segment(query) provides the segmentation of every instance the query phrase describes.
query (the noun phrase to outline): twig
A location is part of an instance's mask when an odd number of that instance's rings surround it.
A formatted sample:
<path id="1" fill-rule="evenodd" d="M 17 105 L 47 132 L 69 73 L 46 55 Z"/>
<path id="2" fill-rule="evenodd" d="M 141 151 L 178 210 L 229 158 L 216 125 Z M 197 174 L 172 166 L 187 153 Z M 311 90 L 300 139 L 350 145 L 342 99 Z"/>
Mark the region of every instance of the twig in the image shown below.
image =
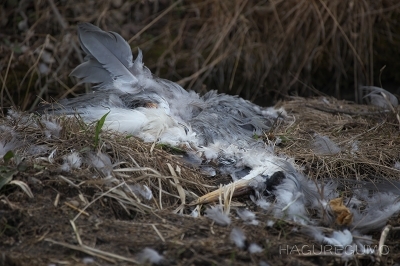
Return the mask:
<path id="1" fill-rule="evenodd" d="M 4 104 L 3 99 L 4 101 L 3 93 L 6 87 L 6 82 L 7 78 L 10 68 L 12 60 L 14 55 L 14 51 L 12 49 L 9 61 L 7 67 L 6 72 L 4 77 L 1 92 L 1 96 L 0 94 L 1 100 L 1 106 L 4 107 Z M 14 103 L 12 98 L 7 89 L 6 91 L 7 93 L 11 102 L 12 102 L 13 106 L 15 106 L 15 103 Z M 3 111 L 4 110 L 0 111 L 3 112 Z"/>
<path id="2" fill-rule="evenodd" d="M 152 227 L 157 234 L 160 238 L 162 241 L 163 242 L 165 243 L 165 240 L 159 231 L 154 224 L 151 224 Z"/>
<path id="3" fill-rule="evenodd" d="M 78 211 L 83 214 L 87 216 L 90 216 L 87 212 L 82 210 L 83 209 L 78 208 L 71 204 L 67 202 L 64 203 L 64 204 L 73 209 Z"/>
<path id="4" fill-rule="evenodd" d="M 127 41 L 130 43 L 138 37 L 149 28 L 159 20 L 165 15 L 169 12 L 179 4 L 180 4 L 182 0 L 179 0 L 170 6 L 163 12 L 153 20 L 149 23 L 140 31 Z"/>
<path id="5" fill-rule="evenodd" d="M 68 24 L 61 15 L 58 10 L 58 9 L 53 0 L 48 0 L 48 2 L 57 20 L 61 27 L 65 30 L 68 28 Z M 72 41 L 74 42 L 71 42 L 71 45 L 75 51 L 79 58 L 80 62 L 83 62 L 83 58 L 77 45 L 76 46 L 76 42 Z"/>
<path id="6" fill-rule="evenodd" d="M 91 205 L 95 202 L 102 197 L 106 195 L 117 188 L 127 183 L 123 182 L 122 183 L 114 187 L 103 193 L 88 204 L 81 210 L 84 211 Z M 76 215 L 74 219 L 71 221 L 75 222 L 77 218 L 81 215 L 81 211 L 80 213 Z"/>
<path id="7" fill-rule="evenodd" d="M 126 261 L 137 264 L 139 263 L 136 260 L 132 259 L 122 256 L 104 251 L 87 246 L 83 244 L 82 246 L 78 246 L 69 244 L 68 243 L 60 242 L 50 239 L 46 238 L 45 241 L 58 245 L 71 249 L 79 251 L 90 255 L 95 256 L 112 263 L 116 263 L 117 262 L 111 258 L 113 258 L 124 261 Z"/>
<path id="8" fill-rule="evenodd" d="M 384 244 L 389 233 L 392 228 L 392 226 L 391 225 L 387 225 L 383 230 L 380 238 L 378 250 L 376 252 L 376 257 L 375 266 L 377 266 L 381 264 L 381 260 L 383 251 Z"/>
<path id="9" fill-rule="evenodd" d="M 353 111 L 335 109 L 324 107 L 313 105 L 315 106 L 313 106 L 306 104 L 305 106 L 309 108 L 315 109 L 321 111 L 334 114 L 338 114 L 343 113 L 341 114 L 356 115 L 362 115 L 364 116 L 375 115 L 389 112 L 389 110 L 385 110 L 374 112 L 351 112 Z"/>

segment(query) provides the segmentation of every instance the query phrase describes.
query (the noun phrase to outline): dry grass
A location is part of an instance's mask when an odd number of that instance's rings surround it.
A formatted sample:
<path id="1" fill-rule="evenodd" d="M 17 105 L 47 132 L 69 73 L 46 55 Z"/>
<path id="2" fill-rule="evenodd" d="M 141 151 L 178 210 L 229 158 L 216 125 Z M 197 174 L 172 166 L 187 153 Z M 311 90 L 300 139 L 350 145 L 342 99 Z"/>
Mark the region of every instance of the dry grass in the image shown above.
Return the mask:
<path id="1" fill-rule="evenodd" d="M 159 76 L 177 81 L 187 88 L 202 92 L 213 89 L 232 94 L 239 94 L 244 97 L 265 104 L 288 94 L 308 95 L 317 94 L 319 90 L 337 97 L 351 97 L 361 101 L 357 89 L 359 85 L 379 84 L 378 77 L 383 66 L 388 65 L 382 76 L 383 83 L 389 87 L 391 82 L 400 82 L 397 77 L 399 36 L 397 24 L 400 12 L 400 5 L 395 0 L 375 1 L 326 1 L 320 0 L 304 1 L 174 1 L 104 1 L 100 3 L 87 1 L 67 1 L 64 6 L 52 0 L 8 2 L 0 7 L 2 34 L 1 32 L 0 65 L 1 107 L 17 106 L 24 110 L 33 110 L 41 99 L 49 100 L 74 95 L 83 91 L 67 75 L 83 58 L 77 41 L 76 24 L 81 21 L 88 21 L 97 24 L 103 29 L 116 31 L 128 40 L 133 48 L 140 47 L 144 52 L 145 63 Z"/>
<path id="2" fill-rule="evenodd" d="M 236 206 L 246 206 L 255 212 L 260 222 L 258 226 L 247 225 L 237 219 L 232 219 L 232 225 L 225 227 L 215 225 L 206 219 L 174 214 L 190 214 L 191 208 L 187 203 L 217 188 L 221 177 L 209 178 L 184 163 L 180 155 L 174 155 L 151 144 L 146 144 L 135 138 L 107 131 L 100 132 L 98 143 L 95 147 L 96 125 L 84 125 L 79 118 L 57 118 L 62 127 L 58 137 L 46 137 L 46 128 L 41 118 L 32 115 L 29 120 L 1 118 L 1 125 L 11 127 L 23 145 L 13 151 L 15 156 L 4 167 L 13 172 L 13 180 L 25 184 L 30 188 L 34 198 L 30 200 L 21 187 L 11 183 L 2 189 L 0 204 L 6 215 L 0 222 L 4 231 L 0 236 L 7 254 L 3 259 L 4 263 L 18 263 L 22 265 L 42 264 L 61 260 L 74 265 L 82 255 L 76 255 L 72 258 L 65 253 L 76 251 L 104 262 L 125 265 L 135 264 L 138 258 L 137 253 L 147 246 L 166 253 L 166 264 L 186 265 L 190 263 L 219 263 L 237 265 L 245 264 L 257 265 L 262 259 L 280 266 L 291 262 L 301 265 L 319 265 L 323 263 L 340 263 L 340 257 L 328 253 L 317 257 L 304 254 L 293 256 L 279 253 L 278 245 L 320 245 L 298 231 L 301 225 L 273 218 L 270 214 L 256 207 L 247 196 L 232 200 L 229 193 L 225 190 L 223 202 L 225 211 L 234 217 Z M 399 180 L 394 163 L 400 159 L 400 142 L 398 138 L 398 123 L 395 114 L 382 112 L 371 107 L 328 98 L 305 99 L 296 98 L 280 104 L 290 113 L 286 123 L 278 124 L 265 136 L 271 141 L 281 138 L 283 142 L 275 148 L 278 153 L 293 157 L 309 177 L 315 179 L 334 179 L 346 185 L 341 187 L 341 194 L 351 194 L 352 180 L 379 179 Z M 100 151 L 110 157 L 113 164 L 110 177 L 86 162 L 79 168 L 66 172 L 61 170 L 65 155 L 77 150 L 84 159 Z M 252 255 L 236 248 L 228 238 L 233 226 L 238 226 L 244 230 L 248 240 L 263 246 L 264 252 L 257 255 Z M 311 148 L 312 136 L 316 133 L 327 136 L 341 147 L 341 153 L 327 156 L 316 155 Z M 380 256 L 382 262 L 391 265 L 390 260 L 399 259 L 396 244 L 398 217 L 393 217 L 390 222 L 394 229 L 380 242 L 390 247 L 391 254 Z M 128 189 L 135 184 L 147 185 L 153 193 L 152 200 L 146 200 Z M 41 154 L 29 155 L 31 145 L 45 145 L 50 148 Z M 359 255 L 350 263 L 371 263 L 370 255 Z M 19 238 L 23 246 L 9 244 Z M 31 251 L 21 258 L 22 247 Z M 379 231 L 372 243 L 378 245 Z M 12 233 L 14 227 L 19 228 L 20 234 Z M 2 134 L 3 139 L 12 131 L 7 131 Z M 276 221 L 272 227 L 267 224 L 271 220 Z M 351 145 L 357 141 L 358 150 Z M 36 233 L 34 237 L 30 234 L 33 229 Z M 120 246 L 130 247 L 124 251 Z M 333 228 L 324 228 L 328 233 Z M 201 214 L 205 208 L 199 208 Z"/>
<path id="3" fill-rule="evenodd" d="M 42 118 L 31 115 L 29 119 L 18 117 L 1 120 L 1 126 L 12 128 L 13 132 L 2 132 L 1 139 L 11 140 L 16 135 L 20 145 L 19 149 L 14 149 L 14 163 L 18 164 L 22 161 L 30 166 L 35 165 L 39 168 L 56 176 L 57 179 L 67 182 L 77 188 L 84 186 L 94 186 L 97 195 L 101 197 L 105 196 L 115 199 L 130 216 L 131 211 L 144 213 L 149 211 L 166 209 L 173 210 L 216 188 L 214 181 L 206 182 L 206 176 L 185 163 L 181 155 L 174 155 L 162 149 L 163 146 L 145 143 L 133 137 L 121 135 L 114 132 L 106 131 L 101 133 L 100 140 L 96 147 L 95 142 L 96 129 L 95 125 L 86 125 L 78 118 L 56 118 L 62 129 L 58 135 L 50 138 L 46 135 L 46 128 Z M 110 157 L 112 165 L 110 165 L 112 176 L 108 175 L 103 169 L 94 167 L 90 160 L 97 153 L 103 153 Z M 84 163 L 81 168 L 63 171 L 61 167 L 63 165 L 65 156 L 73 152 L 78 152 Z M 130 190 L 129 185 L 135 184 L 145 185 L 152 190 L 154 196 L 151 201 L 145 201 Z M 43 147 L 47 147 L 42 153 L 38 153 L 36 147 Z M 182 213 L 182 207 L 174 211 Z"/>
<path id="4" fill-rule="evenodd" d="M 307 99 L 299 98 L 283 103 L 284 108 L 295 116 L 295 122 L 290 126 L 274 133 L 285 139 L 285 146 L 279 151 L 296 159 L 297 164 L 304 168 L 305 173 L 312 178 L 335 178 L 355 180 L 371 180 L 383 178 L 397 181 L 400 171 L 393 166 L 400 160 L 398 131 L 399 125 L 395 113 L 382 111 L 370 106 L 362 105 L 357 105 L 353 103 L 324 97 L 325 98 Z M 341 152 L 331 155 L 317 155 L 312 148 L 312 144 L 315 134 L 328 137 L 341 147 Z"/>
<path id="5" fill-rule="evenodd" d="M 133 49 L 140 47 L 144 52 L 145 63 L 155 74 L 178 82 L 186 88 L 201 92 L 212 89 L 242 96 L 263 105 L 278 98 L 292 94 L 307 95 L 327 93 L 359 100 L 358 85 L 377 84 L 380 73 L 383 83 L 398 82 L 399 33 L 397 28 L 400 6 L 395 0 L 374 1 L 370 0 L 358 1 L 238 1 L 70 1 L 39 0 L 35 1 L 7 1 L 0 9 L 0 103 L 2 108 L 14 106 L 22 110 L 34 110 L 40 101 L 74 96 L 90 89 L 78 86 L 67 74 L 83 59 L 77 40 L 76 23 L 88 20 L 104 29 L 118 32 L 128 40 Z M 225 199 L 226 209 L 240 205 L 252 208 L 261 222 L 257 229 L 233 219 L 234 226 L 242 227 L 248 239 L 263 246 L 263 254 L 252 255 L 234 247 L 228 238 L 231 228 L 216 227 L 206 219 L 175 215 L 171 213 L 189 213 L 188 202 L 215 189 L 224 177 L 209 178 L 182 162 L 180 157 L 151 144 L 145 144 L 136 139 L 109 132 L 101 132 L 99 144 L 94 146 L 95 126 L 82 124 L 79 119 L 60 119 L 63 130 L 57 138 L 47 138 L 39 117 L 31 117 L 39 127 L 16 120 L 0 119 L 0 124 L 9 126 L 20 134 L 23 146 L 13 152 L 17 155 L 1 170 L 13 178 L 14 183 L 2 189 L 0 197 L 0 215 L 2 253 L 0 264 L 39 265 L 54 263 L 77 265 L 83 253 L 93 256 L 102 262 L 123 264 L 136 263 L 135 253 L 147 246 L 166 252 L 167 264 L 185 265 L 224 264 L 237 265 L 250 264 L 257 265 L 263 260 L 279 265 L 317 265 L 341 262 L 335 257 L 304 258 L 279 254 L 276 245 L 312 243 L 310 239 L 296 232 L 298 225 L 278 220 L 272 228 L 267 225 L 270 215 L 257 208 L 245 197 L 238 199 Z M 400 158 L 397 113 L 384 113 L 371 108 L 329 98 L 308 99 L 296 98 L 282 104 L 294 119 L 293 123 L 278 125 L 265 136 L 272 140 L 278 135 L 284 143 L 276 147 L 277 152 L 294 158 L 310 178 L 334 178 L 346 184 L 343 193 L 352 189 L 346 180 L 381 179 L 398 180 L 399 170 L 392 167 Z M 84 159 L 99 152 L 109 155 L 113 164 L 111 175 L 107 179 L 103 172 L 84 163 L 81 168 L 66 172 L 60 170 L 64 156 L 78 150 Z M 341 147 L 341 153 L 328 156 L 317 155 L 310 149 L 313 133 L 327 136 Z M 399 260 L 398 235 L 389 233 L 385 243 L 391 247 L 391 254 L 381 260 L 386 264 Z M 130 191 L 130 185 L 147 185 L 152 191 L 154 198 L 148 202 Z M 49 150 L 39 155 L 28 154 L 29 145 L 48 145 Z M 371 265 L 371 257 L 358 257 L 347 265 Z M 390 222 L 396 227 L 399 223 L 395 216 Z M 381 73 L 383 64 L 389 66 Z"/>

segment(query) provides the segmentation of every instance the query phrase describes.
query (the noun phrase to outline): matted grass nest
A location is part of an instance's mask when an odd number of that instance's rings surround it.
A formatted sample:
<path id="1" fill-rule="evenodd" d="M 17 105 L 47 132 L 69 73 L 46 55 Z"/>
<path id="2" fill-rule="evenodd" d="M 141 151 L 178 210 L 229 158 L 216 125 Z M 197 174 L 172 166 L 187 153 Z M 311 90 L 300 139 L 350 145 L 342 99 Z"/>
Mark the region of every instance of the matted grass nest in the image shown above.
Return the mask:
<path id="1" fill-rule="evenodd" d="M 347 262 L 335 254 L 316 255 L 293 251 L 289 254 L 287 249 L 311 244 L 319 250 L 324 247 L 300 231 L 301 224 L 276 219 L 250 201 L 248 195 L 230 201 L 232 223 L 228 226 L 220 226 L 205 217 L 194 218 L 190 215 L 190 207 L 182 204 L 213 190 L 221 183 L 226 183 L 228 179 L 222 176 L 209 177 L 184 162 L 181 155 L 184 151 L 161 145 L 147 144 L 133 137 L 98 129 L 98 124 L 84 125 L 79 118 L 61 118 L 39 117 L 32 114 L 21 118 L 17 113 L 10 112 L 13 118 L 1 118 L 2 144 L 6 138 L 16 147 L 4 156 L 1 168 L 1 178 L 8 181 L 0 193 L 0 248 L 0 265 L 35 265 L 52 264 L 75 265 L 93 264 L 106 265 L 110 264 L 125 265 L 144 263 L 143 256 L 145 248 L 152 248 L 164 257 L 159 263 L 166 265 L 202 265 L 206 264 L 227 265 L 259 265 L 263 263 L 274 265 L 319 265 L 323 264 L 370 265 L 374 262 L 391 265 L 400 259 L 400 251 L 397 242 L 400 223 L 399 217 L 392 217 L 389 223 L 394 229 L 383 239 L 390 252 L 384 256 L 370 255 L 359 255 Z M 381 111 L 375 108 L 329 98 L 306 99 L 296 98 L 279 104 L 290 114 L 287 122 L 277 125 L 269 132 L 265 133 L 266 141 L 278 141 L 275 149 L 277 153 L 292 157 L 309 177 L 315 179 L 333 178 L 344 184 L 341 193 L 351 193 L 352 180 L 373 179 L 399 180 L 397 164 L 399 160 L 399 124 L 395 113 Z M 230 239 L 231 230 L 237 226 L 245 233 L 248 244 L 257 244 L 263 251 L 254 253 L 238 248 Z M 256 214 L 258 224 L 250 224 L 238 219 L 234 209 L 239 206 L 248 208 Z M 322 154 L 314 143 L 317 136 L 325 136 L 336 144 L 336 148 Z M 81 164 L 66 157 L 75 152 L 80 153 Z M 381 232 L 375 232 L 373 244 L 377 246 Z M 148 197 L 148 191 L 144 186 L 151 190 L 152 198 Z"/>
<path id="2" fill-rule="evenodd" d="M 356 180 L 383 178 L 393 180 L 399 180 L 400 169 L 399 165 L 400 155 L 399 145 L 400 127 L 396 112 L 386 111 L 368 105 L 359 105 L 346 101 L 342 101 L 329 97 L 323 97 L 314 99 L 296 98 L 283 104 L 284 108 L 296 118 L 293 124 L 278 133 L 285 140 L 285 144 L 279 151 L 296 159 L 297 164 L 303 166 L 306 174 L 312 178 L 340 178 Z M 318 141 L 325 145 L 330 140 L 336 145 L 329 150 L 318 147 Z M 326 136 L 329 140 L 324 139 Z"/>

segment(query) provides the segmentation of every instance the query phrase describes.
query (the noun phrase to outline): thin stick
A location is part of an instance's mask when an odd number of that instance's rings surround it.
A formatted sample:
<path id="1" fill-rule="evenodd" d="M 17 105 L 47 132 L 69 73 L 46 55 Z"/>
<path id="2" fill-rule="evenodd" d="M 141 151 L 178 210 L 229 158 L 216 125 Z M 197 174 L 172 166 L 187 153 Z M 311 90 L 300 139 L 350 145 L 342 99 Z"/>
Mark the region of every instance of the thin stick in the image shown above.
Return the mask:
<path id="1" fill-rule="evenodd" d="M 46 238 L 45 241 L 71 249 L 86 253 L 87 254 L 98 257 L 102 259 L 112 263 L 116 263 L 116 261 L 110 258 L 114 258 L 120 260 L 131 262 L 137 264 L 138 264 L 138 262 L 132 259 L 115 254 L 96 249 L 90 247 L 85 245 L 79 246 L 68 244 L 69 243 L 60 242 L 50 239 Z"/>
<path id="2" fill-rule="evenodd" d="M 103 193 L 88 204 L 84 207 L 82 211 L 84 211 L 91 205 L 99 199 L 112 191 L 121 186 L 125 184 L 125 182 L 122 182 L 122 183 L 114 187 Z M 77 218 L 81 215 L 81 211 L 80 213 L 76 215 L 74 219 L 71 221 L 75 222 Z"/>
<path id="3" fill-rule="evenodd" d="M 4 101 L 3 103 L 4 96 L 3 98 L 3 93 L 6 87 L 6 82 L 8 75 L 11 63 L 14 53 L 14 52 L 12 49 L 9 61 L 7 67 L 6 72 L 4 77 L 1 92 L 1 96 L 0 94 L 1 100 L 1 106 L 4 107 Z M 14 107 L 15 105 L 13 101 L 11 96 L 9 95 L 9 97 L 13 105 Z M 9 94 L 8 89 L 7 91 L 6 89 L 7 94 Z"/>
<path id="4" fill-rule="evenodd" d="M 386 225 L 381 234 L 380 241 L 379 240 L 379 245 L 376 256 L 376 260 L 375 265 L 377 266 L 381 264 L 381 261 L 383 250 L 384 245 L 386 240 L 389 233 L 392 228 L 392 226 L 390 225 Z"/>
<path id="5" fill-rule="evenodd" d="M 88 213 L 79 208 L 78 208 L 75 206 L 67 202 L 64 203 L 64 204 L 73 209 L 76 210 L 81 213 L 87 216 L 90 216 Z"/>
<path id="6" fill-rule="evenodd" d="M 160 238 L 162 241 L 163 242 L 165 243 L 165 240 L 159 231 L 154 224 L 151 224 L 152 227 L 157 234 Z"/>
<path id="7" fill-rule="evenodd" d="M 170 6 L 163 12 L 152 21 L 149 23 L 140 31 L 131 38 L 128 41 L 129 44 L 138 37 L 144 32 L 148 29 L 159 20 L 174 8 L 179 4 L 181 3 L 181 0 L 179 0 Z"/>
<path id="8" fill-rule="evenodd" d="M 158 179 L 159 187 L 160 191 L 159 189 L 159 205 L 160 209 L 163 209 L 162 204 L 162 186 L 161 179 Z"/>
<path id="9" fill-rule="evenodd" d="M 75 224 L 71 219 L 70 221 L 71 225 L 76 236 L 78 242 L 81 247 L 83 244 L 82 240 L 81 239 L 80 235 Z"/>

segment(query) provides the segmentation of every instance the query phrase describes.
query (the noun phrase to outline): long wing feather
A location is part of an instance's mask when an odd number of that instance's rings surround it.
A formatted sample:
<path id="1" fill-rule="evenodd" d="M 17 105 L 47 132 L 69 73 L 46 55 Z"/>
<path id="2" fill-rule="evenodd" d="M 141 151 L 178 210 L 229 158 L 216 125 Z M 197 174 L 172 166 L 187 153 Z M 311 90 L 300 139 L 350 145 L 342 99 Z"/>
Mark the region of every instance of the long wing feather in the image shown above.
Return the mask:
<path id="1" fill-rule="evenodd" d="M 78 26 L 79 39 L 82 48 L 87 55 L 85 58 L 85 62 L 74 69 L 71 73 L 71 75 L 83 79 L 82 82 L 99 83 L 99 89 L 113 82 L 117 81 L 121 84 L 129 84 L 133 85 L 137 83 L 138 79 L 131 71 L 134 65 L 131 49 L 129 45 L 119 34 L 112 32 L 105 32 L 93 25 L 88 23 L 83 23 Z M 135 66 L 140 66 L 141 60 L 141 56 L 140 54 L 135 62 Z M 117 89 L 125 90 L 123 85 Z M 126 88 L 133 88 L 131 85 Z"/>

